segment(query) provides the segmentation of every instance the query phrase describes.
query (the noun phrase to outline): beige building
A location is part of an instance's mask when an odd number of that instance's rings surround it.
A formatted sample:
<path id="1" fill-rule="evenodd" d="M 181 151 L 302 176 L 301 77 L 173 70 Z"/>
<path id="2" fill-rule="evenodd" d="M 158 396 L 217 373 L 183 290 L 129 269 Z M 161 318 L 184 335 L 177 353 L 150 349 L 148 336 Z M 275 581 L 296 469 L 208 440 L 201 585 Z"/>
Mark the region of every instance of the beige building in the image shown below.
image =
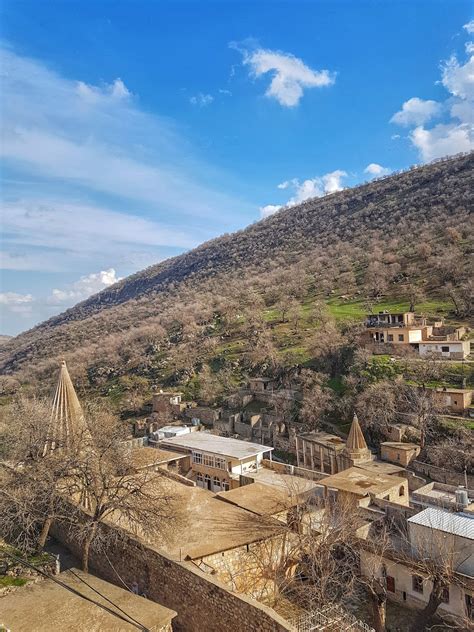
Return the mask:
<path id="1" fill-rule="evenodd" d="M 215 435 L 205 432 L 195 432 L 160 441 L 160 448 L 168 449 L 175 452 L 183 452 L 191 455 L 192 478 L 198 486 L 215 492 L 228 490 L 240 486 L 240 476 L 246 476 L 262 467 L 263 454 L 270 455 L 273 449 L 272 447 Z"/>
<path id="2" fill-rule="evenodd" d="M 394 442 L 389 441 L 380 443 L 381 455 L 381 459 L 401 466 L 406 467 L 410 464 L 412 460 L 416 459 L 421 450 L 420 446 L 414 443 Z"/>
<path id="3" fill-rule="evenodd" d="M 305 433 L 296 436 L 296 453 L 298 466 L 326 473 L 333 474 L 340 472 L 350 467 L 373 461 L 375 457 L 370 451 L 367 445 L 356 414 L 355 415 L 346 441 L 337 436 L 322 432 Z"/>
<path id="4" fill-rule="evenodd" d="M 325 488 L 326 497 L 334 496 L 342 500 L 349 499 L 361 507 L 370 504 L 371 497 L 407 506 L 409 505 L 409 492 L 407 479 L 398 476 L 381 474 L 376 474 L 358 467 L 352 467 L 337 474 L 322 479 L 318 482 Z"/>
<path id="5" fill-rule="evenodd" d="M 433 327 L 426 324 L 426 319 L 418 316 L 412 312 L 391 313 L 384 311 L 377 314 L 370 314 L 366 316 L 367 337 L 370 342 L 380 344 L 403 345 L 418 344 L 423 340 L 427 340 L 431 334 Z"/>
<path id="6" fill-rule="evenodd" d="M 459 389 L 448 387 L 434 389 L 434 394 L 435 400 L 439 406 L 453 413 L 463 415 L 471 405 L 473 401 L 473 389 Z"/>

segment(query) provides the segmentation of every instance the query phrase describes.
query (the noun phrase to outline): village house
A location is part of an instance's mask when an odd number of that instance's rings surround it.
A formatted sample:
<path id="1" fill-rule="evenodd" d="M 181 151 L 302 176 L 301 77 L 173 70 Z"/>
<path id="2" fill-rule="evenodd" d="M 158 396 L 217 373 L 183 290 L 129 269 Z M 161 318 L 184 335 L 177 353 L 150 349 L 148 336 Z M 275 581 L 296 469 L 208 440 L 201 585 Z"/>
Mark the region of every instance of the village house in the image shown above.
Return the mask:
<path id="1" fill-rule="evenodd" d="M 471 389 L 444 387 L 434 388 L 434 397 L 439 407 L 445 409 L 453 414 L 462 415 L 466 414 L 473 402 L 473 395 L 474 391 Z"/>
<path id="2" fill-rule="evenodd" d="M 422 448 L 417 444 L 413 443 L 388 441 L 380 443 L 381 457 L 382 460 L 397 464 L 406 468 L 419 454 Z"/>
<path id="3" fill-rule="evenodd" d="M 216 492 L 240 487 L 240 477 L 257 470 L 262 466 L 263 454 L 269 455 L 274 448 L 267 446 L 215 435 L 202 431 L 179 436 L 169 439 L 163 439 L 160 443 L 160 448 L 186 453 L 191 455 L 192 478 L 198 486 Z"/>
<path id="4" fill-rule="evenodd" d="M 371 502 L 372 498 L 386 500 L 392 503 L 409 506 L 409 491 L 407 479 L 396 475 L 386 474 L 379 474 L 357 467 L 350 468 L 328 477 L 322 478 L 319 482 L 325 489 L 325 497 L 343 502 L 347 499 L 360 507 L 367 507 Z"/>
<path id="5" fill-rule="evenodd" d="M 411 495 L 411 501 L 414 506 L 423 508 L 431 506 L 439 507 L 453 511 L 462 511 L 474 514 L 474 490 L 467 489 L 463 486 L 457 486 L 445 484 L 433 481 L 413 491 Z"/>
<path id="6" fill-rule="evenodd" d="M 399 542 L 396 537 L 392 547 L 381 559 L 371 550 L 370 539 L 360 550 L 361 574 L 369 576 L 375 575 L 384 578 L 388 599 L 415 609 L 425 608 L 429 600 L 433 585 L 428 572 L 430 564 L 439 564 L 441 568 L 445 569 L 449 584 L 443 590 L 443 598 L 438 610 L 441 615 L 452 617 L 459 625 L 458 629 L 468 629 L 468 622 L 474 622 L 474 514 L 450 512 L 436 507 L 429 507 L 407 519 L 407 542 Z"/>
<path id="7" fill-rule="evenodd" d="M 390 313 L 386 311 L 382 311 L 377 314 L 370 314 L 366 316 L 367 338 L 369 342 L 380 344 L 403 345 L 417 344 L 423 340 L 427 340 L 432 333 L 433 327 L 428 325 L 426 319 L 417 315 L 413 312 Z"/>
<path id="8" fill-rule="evenodd" d="M 470 353 L 470 340 L 464 340 L 451 341 L 447 340 L 441 341 L 427 340 L 423 340 L 419 345 L 418 349 L 420 357 L 427 358 L 442 359 L 461 360 L 466 359 Z"/>

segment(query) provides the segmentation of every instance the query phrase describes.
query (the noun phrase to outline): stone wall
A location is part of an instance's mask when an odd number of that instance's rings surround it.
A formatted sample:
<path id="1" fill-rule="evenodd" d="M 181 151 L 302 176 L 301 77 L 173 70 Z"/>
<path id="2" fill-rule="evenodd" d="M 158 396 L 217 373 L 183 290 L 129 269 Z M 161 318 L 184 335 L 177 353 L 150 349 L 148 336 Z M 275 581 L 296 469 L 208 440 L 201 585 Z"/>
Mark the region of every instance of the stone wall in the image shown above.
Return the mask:
<path id="1" fill-rule="evenodd" d="M 441 468 L 428 463 L 427 463 L 416 460 L 410 464 L 409 468 L 413 470 L 417 473 L 427 477 L 435 481 L 451 485 L 465 485 L 465 478 L 464 474 Z M 468 474 L 467 481 L 468 488 L 474 488 L 474 476 Z"/>
<path id="2" fill-rule="evenodd" d="M 106 551 L 106 555 L 96 552 L 92 546 L 90 561 L 90 566 L 97 574 L 111 582 L 121 586 L 125 583 L 129 587 L 136 583 L 140 592 L 149 598 L 177 612 L 177 616 L 173 621 L 173 629 L 177 632 L 214 632 L 248 630 L 255 632 L 287 632 L 293 629 L 287 622 L 271 609 L 244 595 L 238 595 L 233 593 L 217 580 L 201 571 L 189 562 L 180 562 L 134 537 L 114 528 L 122 537 L 115 539 Z M 52 533 L 77 556 L 81 555 L 80 546 L 76 539 L 65 529 L 55 526 Z M 100 526 L 105 531 L 112 529 L 107 525 Z"/>

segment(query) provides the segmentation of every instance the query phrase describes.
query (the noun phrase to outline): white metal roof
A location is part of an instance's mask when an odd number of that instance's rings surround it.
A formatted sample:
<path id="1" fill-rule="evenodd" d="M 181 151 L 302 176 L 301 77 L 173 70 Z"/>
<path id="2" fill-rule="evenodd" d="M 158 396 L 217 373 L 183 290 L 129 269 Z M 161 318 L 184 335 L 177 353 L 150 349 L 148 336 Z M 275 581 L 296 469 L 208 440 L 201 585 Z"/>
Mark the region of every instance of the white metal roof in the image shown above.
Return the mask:
<path id="1" fill-rule="evenodd" d="M 179 446 L 183 448 L 217 454 L 240 460 L 252 456 L 273 450 L 272 447 L 267 446 L 215 435 L 203 431 L 199 431 L 163 440 L 160 444 L 170 446 Z"/>
<path id="2" fill-rule="evenodd" d="M 427 527 L 456 535 L 473 540 L 474 540 L 474 514 L 459 512 L 455 513 L 433 507 L 429 507 L 412 517 L 408 519 L 408 523 Z"/>

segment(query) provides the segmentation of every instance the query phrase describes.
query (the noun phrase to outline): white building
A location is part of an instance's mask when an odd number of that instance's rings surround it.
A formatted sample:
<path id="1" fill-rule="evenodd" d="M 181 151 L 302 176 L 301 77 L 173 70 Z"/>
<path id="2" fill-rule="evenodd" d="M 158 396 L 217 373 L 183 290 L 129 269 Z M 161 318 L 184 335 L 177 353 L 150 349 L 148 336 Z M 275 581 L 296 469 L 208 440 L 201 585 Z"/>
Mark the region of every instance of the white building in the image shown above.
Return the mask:
<path id="1" fill-rule="evenodd" d="M 423 357 L 432 356 L 430 357 L 439 358 L 454 359 L 461 360 L 467 358 L 470 353 L 470 340 L 461 340 L 451 341 L 447 340 L 443 341 L 431 341 L 427 340 L 419 343 L 419 355 Z"/>
<path id="2" fill-rule="evenodd" d="M 191 455 L 192 478 L 196 481 L 197 485 L 215 492 L 240 487 L 240 477 L 256 472 L 260 467 L 265 453 L 270 454 L 273 448 L 267 446 L 215 435 L 202 431 L 164 439 L 160 443 L 160 448 L 168 449 L 178 452 L 184 452 Z"/>
<path id="3" fill-rule="evenodd" d="M 432 560 L 443 566 L 452 565 L 454 569 L 454 579 L 444 591 L 443 600 L 438 609 L 438 614 L 452 617 L 463 626 L 466 621 L 474 621 L 474 514 L 465 512 L 456 513 L 433 507 L 429 507 L 407 520 L 409 545 L 413 562 L 407 557 L 402 558 L 395 552 L 381 560 L 370 551 L 370 544 L 362 549 L 360 559 L 362 574 L 369 577 L 374 575 L 385 578 L 388 598 L 416 609 L 424 609 L 429 600 L 433 584 L 427 575 L 423 573 L 423 563 L 417 565 L 417 560 Z"/>

